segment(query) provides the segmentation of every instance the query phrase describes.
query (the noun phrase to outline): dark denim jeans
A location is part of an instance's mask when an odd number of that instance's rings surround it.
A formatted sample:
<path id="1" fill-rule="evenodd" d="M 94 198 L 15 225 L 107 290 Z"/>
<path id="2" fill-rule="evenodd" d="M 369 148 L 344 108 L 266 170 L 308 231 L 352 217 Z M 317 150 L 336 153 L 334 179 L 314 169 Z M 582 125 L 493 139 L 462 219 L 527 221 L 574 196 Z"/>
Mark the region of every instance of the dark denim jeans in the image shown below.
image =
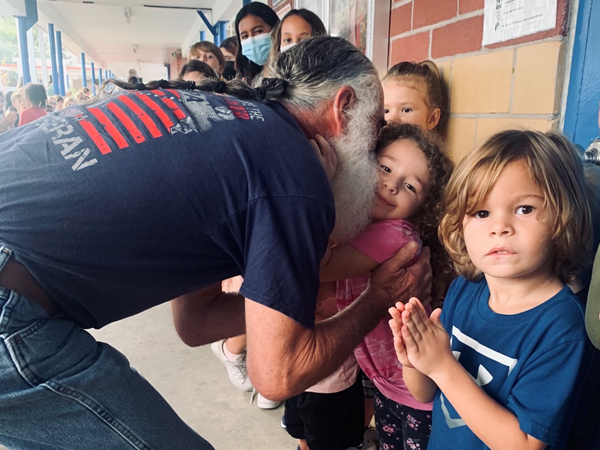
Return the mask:
<path id="1" fill-rule="evenodd" d="M 0 443 L 12 450 L 90 449 L 99 450 L 165 450 L 184 449 L 213 450 L 212 446 L 185 424 L 155 389 L 131 367 L 126 357 L 109 345 L 97 342 L 91 335 L 63 316 L 49 316 L 43 308 L 14 292 L 0 287 Z M 0 271 L 13 252 L 0 245 Z"/>

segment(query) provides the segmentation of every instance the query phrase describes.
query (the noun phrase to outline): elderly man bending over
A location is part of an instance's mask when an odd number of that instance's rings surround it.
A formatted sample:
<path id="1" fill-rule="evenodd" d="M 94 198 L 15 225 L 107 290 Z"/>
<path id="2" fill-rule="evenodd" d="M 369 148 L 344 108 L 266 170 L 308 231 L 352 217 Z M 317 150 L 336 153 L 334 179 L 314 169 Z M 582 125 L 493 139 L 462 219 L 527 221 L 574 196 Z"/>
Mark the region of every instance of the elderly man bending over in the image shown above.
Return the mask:
<path id="1" fill-rule="evenodd" d="M 382 91 L 375 68 L 361 52 L 339 38 L 319 37 L 302 42 L 282 56 L 260 89 L 253 90 L 240 82 L 207 81 L 198 86 L 184 82 L 152 82 L 143 91 L 123 92 L 90 105 L 77 105 L 0 136 L 0 414 L 0 443 L 12 449 L 212 449 L 211 445 L 183 423 L 164 400 L 113 347 L 96 342 L 84 329 L 101 327 L 177 297 L 172 309 L 179 334 L 188 345 L 199 345 L 245 332 L 248 336 L 248 366 L 253 383 L 267 398 L 280 399 L 300 392 L 332 371 L 348 356 L 358 341 L 380 321 L 389 306 L 414 296 L 428 297 L 431 276 L 426 251 L 410 269 L 400 268 L 414 256 L 410 251 L 398 255 L 374 272 L 368 289 L 352 306 L 328 320 L 314 325 L 320 262 L 332 231 L 334 240 L 346 240 L 368 224 L 375 182 L 375 161 L 371 151 L 383 120 Z M 309 139 L 319 135 L 329 140 L 340 161 L 331 185 Z M 246 278 L 239 295 L 223 294 L 219 281 L 240 274 Z"/>

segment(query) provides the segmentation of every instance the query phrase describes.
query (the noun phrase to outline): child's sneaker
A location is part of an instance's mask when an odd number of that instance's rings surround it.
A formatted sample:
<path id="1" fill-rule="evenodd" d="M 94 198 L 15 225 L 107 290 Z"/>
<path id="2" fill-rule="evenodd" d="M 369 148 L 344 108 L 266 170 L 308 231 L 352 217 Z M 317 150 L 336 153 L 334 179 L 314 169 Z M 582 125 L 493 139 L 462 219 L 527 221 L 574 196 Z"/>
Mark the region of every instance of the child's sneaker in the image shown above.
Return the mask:
<path id="1" fill-rule="evenodd" d="M 378 434 L 376 429 L 372 427 L 368 427 L 364 434 L 363 443 L 359 447 L 348 449 L 349 450 L 376 450 L 377 448 Z"/>
<path id="2" fill-rule="evenodd" d="M 253 387 L 247 373 L 246 362 L 246 353 L 244 352 L 233 361 L 229 361 L 225 354 L 224 355 L 223 346 L 226 340 L 220 340 L 211 344 L 211 349 L 213 353 L 226 367 L 230 381 L 238 389 L 244 391 L 251 391 Z"/>
<path id="3" fill-rule="evenodd" d="M 256 396 L 257 400 L 257 406 L 262 409 L 269 410 L 278 408 L 283 402 L 279 401 L 273 401 L 266 398 L 259 393 L 253 388 L 250 400 L 250 404 L 252 404 Z"/>
<path id="4" fill-rule="evenodd" d="M 257 405 L 259 408 L 267 410 L 274 409 L 278 408 L 282 403 L 281 401 L 273 401 L 268 399 L 264 397 L 259 393 L 257 399 Z"/>

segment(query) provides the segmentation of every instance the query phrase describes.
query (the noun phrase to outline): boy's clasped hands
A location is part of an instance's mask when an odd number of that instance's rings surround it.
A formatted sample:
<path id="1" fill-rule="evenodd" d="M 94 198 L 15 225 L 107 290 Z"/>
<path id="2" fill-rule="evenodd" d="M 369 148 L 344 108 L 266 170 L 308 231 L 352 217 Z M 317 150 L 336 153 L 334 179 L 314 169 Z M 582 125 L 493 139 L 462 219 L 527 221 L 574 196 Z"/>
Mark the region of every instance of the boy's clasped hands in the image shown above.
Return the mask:
<path id="1" fill-rule="evenodd" d="M 394 345 L 398 359 L 405 368 L 413 368 L 435 380 L 436 371 L 444 371 L 447 363 L 457 363 L 451 350 L 449 336 L 440 321 L 441 308 L 435 309 L 429 318 L 420 299 L 413 297 L 405 304 L 398 302 L 395 307 L 388 308 L 392 318 L 389 322 L 394 338 Z"/>

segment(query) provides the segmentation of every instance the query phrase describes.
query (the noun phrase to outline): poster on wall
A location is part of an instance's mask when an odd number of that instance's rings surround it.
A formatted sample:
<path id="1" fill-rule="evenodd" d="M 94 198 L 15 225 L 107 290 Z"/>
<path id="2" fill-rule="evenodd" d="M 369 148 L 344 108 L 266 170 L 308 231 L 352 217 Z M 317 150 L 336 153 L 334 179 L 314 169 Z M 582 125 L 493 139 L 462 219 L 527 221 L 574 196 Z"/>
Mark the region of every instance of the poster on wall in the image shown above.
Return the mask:
<path id="1" fill-rule="evenodd" d="M 349 41 L 364 53 L 367 54 L 368 26 L 369 0 L 336 0 L 330 2 L 329 25 L 329 31 L 331 35 L 343 38 Z"/>
<path id="2" fill-rule="evenodd" d="M 524 36 L 556 27 L 557 5 L 557 0 L 485 0 L 483 39 L 483 46 L 505 41 Z"/>

